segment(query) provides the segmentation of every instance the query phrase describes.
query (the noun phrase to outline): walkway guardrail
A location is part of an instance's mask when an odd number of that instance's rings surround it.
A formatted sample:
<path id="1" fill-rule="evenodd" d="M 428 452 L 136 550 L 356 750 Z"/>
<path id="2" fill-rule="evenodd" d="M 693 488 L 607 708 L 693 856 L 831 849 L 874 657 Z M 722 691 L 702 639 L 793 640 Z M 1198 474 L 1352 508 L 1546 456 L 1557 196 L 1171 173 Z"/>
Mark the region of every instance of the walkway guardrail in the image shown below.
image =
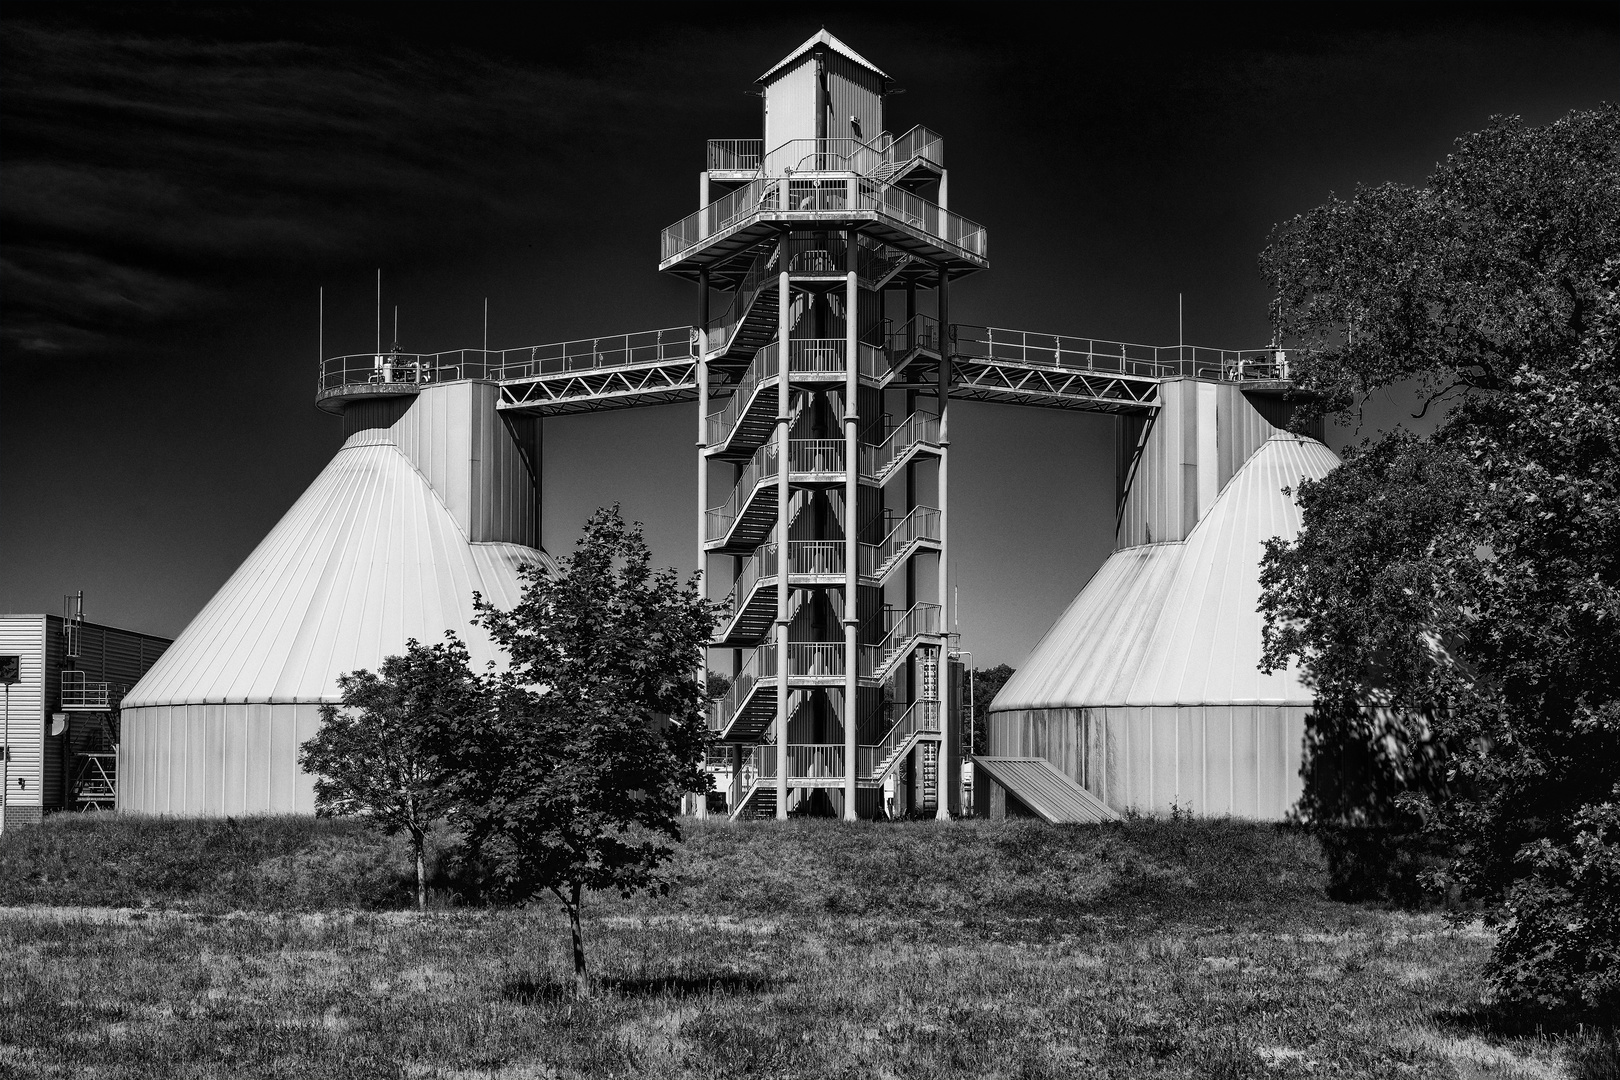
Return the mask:
<path id="1" fill-rule="evenodd" d="M 766 177 L 750 182 L 662 231 L 661 260 L 666 262 L 684 255 L 711 237 L 730 232 L 764 216 L 793 212 L 875 211 L 974 257 L 988 258 L 988 233 L 981 225 L 917 195 L 875 179 L 859 177 L 819 178 Z"/>
<path id="2" fill-rule="evenodd" d="M 1226 350 L 1187 345 L 1157 346 L 953 323 L 952 355 L 965 359 L 1150 378 L 1196 377 L 1231 381 L 1284 380 L 1288 379 L 1288 350 L 1276 348 L 1249 350 Z"/>
<path id="3" fill-rule="evenodd" d="M 318 390 L 324 392 L 351 385 L 396 383 L 411 387 L 460 379 L 521 380 L 573 374 L 584 371 L 691 360 L 695 357 L 692 327 L 681 327 L 589 338 L 504 350 L 454 350 L 435 353 L 410 353 L 398 351 L 341 355 L 321 360 Z"/>

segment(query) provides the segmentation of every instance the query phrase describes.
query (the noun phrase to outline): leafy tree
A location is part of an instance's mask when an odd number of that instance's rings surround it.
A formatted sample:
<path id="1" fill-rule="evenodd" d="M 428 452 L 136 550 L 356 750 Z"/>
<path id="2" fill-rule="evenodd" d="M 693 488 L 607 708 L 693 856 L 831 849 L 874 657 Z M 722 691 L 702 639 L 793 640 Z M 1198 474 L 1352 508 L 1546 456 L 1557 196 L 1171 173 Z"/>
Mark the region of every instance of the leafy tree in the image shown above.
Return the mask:
<path id="1" fill-rule="evenodd" d="M 988 730 L 989 710 L 991 702 L 1014 673 L 1014 668 L 1004 663 L 987 669 L 974 669 L 972 676 L 973 728 L 970 741 L 970 753 L 980 755 L 987 754 L 989 750 Z"/>
<path id="2" fill-rule="evenodd" d="M 614 889 L 627 896 L 637 890 L 665 891 L 657 871 L 680 839 L 679 802 L 683 793 L 706 791 L 710 780 L 701 765 L 709 737 L 706 708 L 712 697 L 697 684 L 698 665 L 715 622 L 714 606 L 699 595 L 695 579 L 681 585 L 672 569 L 653 571 L 639 525 L 626 524 L 615 506 L 592 515 L 572 555 L 558 561 L 556 573 L 527 569 L 523 598 L 508 612 L 478 600 L 479 622 L 510 655 L 510 670 L 493 683 L 494 705 L 475 730 L 445 749 L 454 762 L 470 839 L 486 864 L 497 893 L 520 902 L 550 892 L 570 919 L 577 995 L 589 993 L 580 913 L 584 891 Z"/>
<path id="3" fill-rule="evenodd" d="M 415 863 L 418 910 L 426 907 L 425 841 L 432 824 L 453 811 L 447 772 L 435 748 L 468 724 L 485 708 L 481 681 L 470 671 L 467 650 L 454 633 L 446 632 L 446 640 L 427 648 L 411 638 L 404 655 L 385 658 L 378 673 L 362 670 L 339 676 L 340 704 L 321 706 L 322 729 L 299 748 L 299 762 L 305 771 L 314 774 L 318 815 L 357 815 L 371 819 L 391 835 L 404 830 L 410 837 Z"/>
<path id="4" fill-rule="evenodd" d="M 1343 410 L 1378 388 L 1411 382 L 1447 409 L 1431 436 L 1390 433 L 1347 452 L 1341 469 L 1298 490 L 1304 528 L 1295 544 L 1268 544 L 1262 574 L 1266 665 L 1299 657 L 1316 693 L 1304 809 L 1321 819 L 1387 823 L 1409 813 L 1447 843 L 1453 857 L 1435 880 L 1483 902 L 1502 925 L 1489 970 L 1503 995 L 1521 1002 L 1602 1010 L 1620 1004 L 1620 108 L 1605 106 L 1535 130 L 1508 119 L 1463 139 L 1423 187 L 1386 184 L 1323 205 L 1276 229 L 1261 264 L 1278 286 L 1278 331 L 1305 344 L 1293 374 L 1321 411 Z"/>

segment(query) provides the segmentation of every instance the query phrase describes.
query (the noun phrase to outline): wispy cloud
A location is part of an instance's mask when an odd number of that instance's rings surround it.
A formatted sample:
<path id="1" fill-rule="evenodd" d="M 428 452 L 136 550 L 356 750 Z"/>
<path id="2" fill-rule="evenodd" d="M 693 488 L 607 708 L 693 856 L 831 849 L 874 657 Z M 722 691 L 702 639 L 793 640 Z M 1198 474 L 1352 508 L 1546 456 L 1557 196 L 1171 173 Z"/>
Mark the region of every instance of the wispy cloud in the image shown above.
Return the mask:
<path id="1" fill-rule="evenodd" d="M 233 277 L 308 259 L 384 258 L 397 251 L 464 246 L 489 231 L 542 221 L 554 210 L 532 193 L 559 178 L 554 149 L 599 131 L 614 94 L 585 75 L 516 66 L 448 49 L 429 56 L 402 44 L 379 50 L 284 41 L 232 42 L 9 22 L 0 54 L 4 95 L 3 227 L 4 345 L 27 355 L 87 348 L 130 325 L 163 323 L 229 303 Z"/>

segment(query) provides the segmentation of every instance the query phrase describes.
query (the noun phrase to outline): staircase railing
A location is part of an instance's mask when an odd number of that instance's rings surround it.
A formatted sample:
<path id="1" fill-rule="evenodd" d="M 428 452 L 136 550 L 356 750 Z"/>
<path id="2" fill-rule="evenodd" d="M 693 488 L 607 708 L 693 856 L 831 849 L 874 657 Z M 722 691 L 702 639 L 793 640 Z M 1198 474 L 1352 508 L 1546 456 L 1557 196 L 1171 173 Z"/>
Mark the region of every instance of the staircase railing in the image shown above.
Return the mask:
<path id="1" fill-rule="evenodd" d="M 894 464 L 918 444 L 938 444 L 940 437 L 938 415 L 919 412 L 911 415 L 891 432 L 879 445 L 861 447 L 861 474 L 875 483 L 880 484 Z"/>
<path id="2" fill-rule="evenodd" d="M 796 439 L 789 441 L 789 470 L 796 473 L 844 473 L 846 460 L 844 439 Z"/>
<path id="3" fill-rule="evenodd" d="M 905 251 L 877 241 L 863 234 L 857 234 L 857 275 L 874 287 L 879 287 L 898 269 L 911 261 L 912 257 Z"/>
<path id="4" fill-rule="evenodd" d="M 760 680 L 774 678 L 776 674 L 776 650 L 774 644 L 767 643 L 751 650 L 740 667 L 727 693 L 710 707 L 710 728 L 715 731 L 723 731 L 733 720 Z"/>
<path id="5" fill-rule="evenodd" d="M 939 540 L 940 511 L 936 508 L 919 505 L 899 521 L 878 544 L 860 544 L 860 564 L 858 570 L 861 576 L 869 578 L 880 577 L 907 547 L 920 540 Z"/>
<path id="6" fill-rule="evenodd" d="M 776 577 L 778 570 L 778 544 L 773 541 L 760 546 L 744 564 L 727 596 L 720 603 L 723 621 L 728 622 L 736 616 L 760 581 Z M 842 575 L 844 571 L 844 544 L 839 541 L 790 541 L 788 545 L 789 575 L 808 575 L 827 576 Z"/>
<path id="7" fill-rule="evenodd" d="M 917 348 L 939 353 L 940 344 L 939 323 L 933 317 L 925 315 L 918 315 L 902 323 L 888 336 L 888 351 L 896 357 L 903 356 Z"/>
<path id="8" fill-rule="evenodd" d="M 879 679 L 886 678 L 894 661 L 905 652 L 910 643 L 919 636 L 939 633 L 941 605 L 919 603 L 914 605 L 898 618 L 884 639 L 876 645 L 862 645 L 862 674 Z"/>
<path id="9" fill-rule="evenodd" d="M 724 504 L 706 509 L 707 537 L 710 541 L 720 539 L 731 529 L 755 489 L 763 478 L 776 472 L 777 444 L 773 439 L 761 445 L 750 459 Z"/>
<path id="10" fill-rule="evenodd" d="M 875 743 L 860 745 L 857 749 L 857 775 L 864 779 L 877 778 L 887 771 L 887 767 L 903 746 L 919 733 L 935 733 L 940 731 L 940 702 L 932 699 L 914 702 L 884 736 Z"/>
<path id="11" fill-rule="evenodd" d="M 759 253 L 733 295 L 730 304 L 709 333 L 711 351 L 719 351 L 729 344 L 735 332 L 752 308 L 762 289 L 774 283 L 772 268 L 778 263 L 782 244 L 778 241 Z"/>

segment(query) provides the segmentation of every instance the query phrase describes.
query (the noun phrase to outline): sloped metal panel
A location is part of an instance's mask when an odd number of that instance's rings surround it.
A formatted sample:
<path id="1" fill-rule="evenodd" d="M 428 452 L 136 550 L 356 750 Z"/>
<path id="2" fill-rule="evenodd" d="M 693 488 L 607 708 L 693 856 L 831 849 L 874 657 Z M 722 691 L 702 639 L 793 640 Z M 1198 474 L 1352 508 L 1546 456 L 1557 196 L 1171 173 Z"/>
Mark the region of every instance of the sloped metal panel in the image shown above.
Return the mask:
<path id="1" fill-rule="evenodd" d="M 998 694 L 993 710 L 1040 709 L 1075 704 L 1124 703 L 1149 649 L 1149 640 L 1182 553 L 1181 544 L 1156 544 L 1128 548 L 1114 553 L 1096 573 Z"/>
<path id="2" fill-rule="evenodd" d="M 1296 502 L 1283 490 L 1297 487 L 1302 478 L 1320 479 L 1339 463 L 1335 455 L 1319 442 L 1281 435 L 1271 438 L 1235 475 L 1211 510 L 1188 537 L 1141 667 L 1124 701 L 1094 704 L 1161 705 L 1206 704 L 1310 704 L 1312 697 L 1295 667 L 1263 675 L 1258 669 L 1263 621 L 1259 611 L 1259 564 L 1265 540 L 1278 537 L 1291 540 L 1299 534 L 1300 520 Z"/>
<path id="3" fill-rule="evenodd" d="M 860 65 L 869 71 L 884 79 L 889 78 L 871 63 L 834 35 L 824 29 L 813 35 L 756 80 L 762 83 L 770 81 L 783 69 L 788 67 L 801 57 L 808 53 L 818 45 L 827 45 L 830 51 Z"/>
<path id="4" fill-rule="evenodd" d="M 1264 675 L 1258 671 L 1262 619 L 1258 611 L 1258 567 L 1264 539 L 1296 537 L 1300 524 L 1296 505 L 1283 489 L 1296 487 L 1302 477 L 1321 478 L 1337 464 L 1337 458 L 1321 443 L 1280 434 L 1268 440 L 1238 471 L 1184 543 L 1127 548 L 1113 553 L 998 695 L 991 712 L 1081 707 L 1261 704 L 1266 705 L 1309 705 L 1312 699 L 1294 667 Z"/>
<path id="5" fill-rule="evenodd" d="M 1043 759 L 1036 757 L 981 757 L 974 757 L 975 766 L 1013 793 L 1024 805 L 1050 824 L 1093 824 L 1120 819 L 1120 814 Z"/>
<path id="6" fill-rule="evenodd" d="M 339 673 L 377 666 L 384 657 L 402 651 L 408 637 L 434 643 L 449 628 L 463 636 L 476 666 L 503 659 L 483 631 L 470 625 L 474 590 L 499 603 L 510 604 L 520 595 L 519 568 L 549 559 L 541 551 L 513 543 L 472 543 L 441 495 L 394 441 L 391 429 L 371 429 L 354 434 L 322 473 L 124 700 L 126 709 L 169 704 L 333 701 Z M 418 458 L 452 479 L 456 474 L 433 463 L 433 451 L 418 447 Z M 423 391 L 417 404 L 428 403 L 446 386 Z"/>

